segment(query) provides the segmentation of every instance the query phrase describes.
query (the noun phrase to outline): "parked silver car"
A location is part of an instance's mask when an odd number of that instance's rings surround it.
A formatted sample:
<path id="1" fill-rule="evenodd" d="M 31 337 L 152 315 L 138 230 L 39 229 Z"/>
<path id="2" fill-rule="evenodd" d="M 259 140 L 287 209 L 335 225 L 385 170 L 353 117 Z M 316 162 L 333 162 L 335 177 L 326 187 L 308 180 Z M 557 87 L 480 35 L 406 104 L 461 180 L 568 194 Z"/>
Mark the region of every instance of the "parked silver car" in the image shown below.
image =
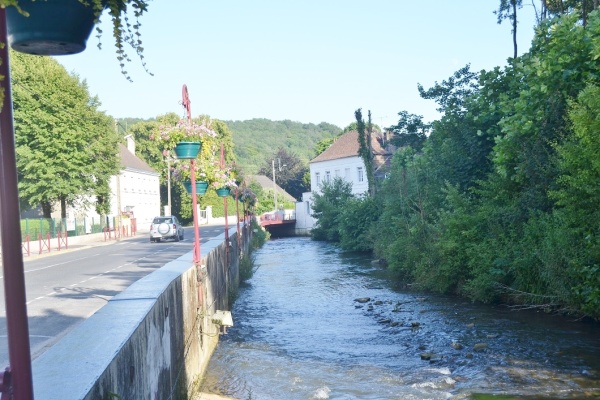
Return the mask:
<path id="1" fill-rule="evenodd" d="M 184 231 L 176 216 L 161 216 L 154 218 L 150 228 L 150 242 L 159 242 L 163 239 L 173 239 L 177 242 L 184 239 Z"/>

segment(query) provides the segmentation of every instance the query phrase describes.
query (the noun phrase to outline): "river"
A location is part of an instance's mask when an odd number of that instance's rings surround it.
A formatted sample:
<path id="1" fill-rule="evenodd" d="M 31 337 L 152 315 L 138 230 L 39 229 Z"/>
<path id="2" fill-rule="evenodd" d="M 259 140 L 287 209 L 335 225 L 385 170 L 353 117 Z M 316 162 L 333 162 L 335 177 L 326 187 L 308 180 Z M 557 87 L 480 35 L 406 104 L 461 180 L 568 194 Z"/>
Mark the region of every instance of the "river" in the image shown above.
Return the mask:
<path id="1" fill-rule="evenodd" d="M 516 311 L 504 306 L 477 305 L 463 299 L 397 290 L 382 268 L 363 255 L 343 252 L 333 245 L 304 238 L 270 240 L 254 253 L 257 269 L 253 277 L 242 285 L 232 310 L 234 325 L 222 336 L 208 367 L 203 390 L 245 400 L 296 399 L 496 399 L 585 399 L 600 398 L 600 325 L 529 310 Z"/>

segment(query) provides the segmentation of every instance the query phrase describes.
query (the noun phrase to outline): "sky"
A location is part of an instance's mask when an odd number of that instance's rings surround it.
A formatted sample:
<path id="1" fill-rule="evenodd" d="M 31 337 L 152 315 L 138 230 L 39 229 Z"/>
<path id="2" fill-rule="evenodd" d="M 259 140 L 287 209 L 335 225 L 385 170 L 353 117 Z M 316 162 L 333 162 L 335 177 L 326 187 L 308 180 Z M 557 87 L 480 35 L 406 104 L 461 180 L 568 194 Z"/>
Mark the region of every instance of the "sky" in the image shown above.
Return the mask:
<path id="1" fill-rule="evenodd" d="M 182 86 L 187 84 L 191 105 L 192 116 L 207 115 L 220 120 L 246 120 L 257 118 L 315 123 L 328 122 L 343 128 L 355 121 L 354 112 L 361 107 L 365 119 L 370 109 L 373 123 L 385 128 L 397 123 L 400 111 L 421 115 L 429 122 L 439 117 L 434 101 L 421 99 L 417 89 L 418 83 L 427 88 L 446 79 L 469 62 L 473 71 L 506 66 L 507 60 L 513 53 L 511 27 L 506 21 L 499 25 L 494 10 L 499 6 L 500 0 L 372 0 L 368 1 L 342 0 L 152 0 L 140 22 L 145 60 L 152 75 L 146 73 L 135 53 L 128 51 L 132 61 L 125 66 L 134 82 L 127 81 L 120 71 L 112 39 L 109 15 L 103 15 L 102 50 L 97 49 L 98 40 L 93 33 L 83 54 L 55 57 L 68 70 L 87 82 L 91 94 L 98 96 L 103 111 L 116 118 L 153 118 L 169 112 L 184 115 L 181 99 Z M 518 45 L 519 55 L 528 50 L 533 36 L 534 11 L 530 5 L 519 11 Z"/>

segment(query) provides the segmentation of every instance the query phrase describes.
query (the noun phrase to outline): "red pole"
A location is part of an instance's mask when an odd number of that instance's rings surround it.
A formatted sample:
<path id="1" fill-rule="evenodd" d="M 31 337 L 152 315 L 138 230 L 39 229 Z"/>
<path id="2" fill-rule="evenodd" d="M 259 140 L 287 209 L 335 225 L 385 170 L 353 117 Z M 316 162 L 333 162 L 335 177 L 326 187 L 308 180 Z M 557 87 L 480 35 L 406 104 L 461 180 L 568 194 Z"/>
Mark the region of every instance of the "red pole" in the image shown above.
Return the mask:
<path id="1" fill-rule="evenodd" d="M 223 198 L 224 203 L 225 223 L 225 241 L 228 241 L 228 216 L 227 203 L 227 199 L 228 195 Z M 221 143 L 220 154 L 220 166 L 222 169 L 225 167 L 224 152 L 224 147 L 223 143 Z"/>
<path id="2" fill-rule="evenodd" d="M 197 212 L 197 195 L 196 186 L 195 165 L 195 161 L 193 158 L 191 161 L 191 179 L 192 193 L 193 213 L 194 235 L 195 238 L 193 259 L 194 263 L 199 263 L 201 259 L 200 246 L 200 236 L 198 223 Z"/>
<path id="3" fill-rule="evenodd" d="M 239 252 L 241 248 L 240 241 L 240 232 L 239 213 L 239 188 L 236 188 L 235 196 L 236 204 L 236 216 L 237 234 L 238 250 Z"/>
<path id="4" fill-rule="evenodd" d="M 10 82 L 9 51 L 7 43 L 6 9 L 0 8 L 0 42 L 6 44 L 0 47 L 0 75 L 4 77 L 0 83 L 0 87 L 4 92 L 4 99 L 0 113 L 0 233 L 2 248 L 2 260 L 4 276 L 6 317 L 9 354 L 9 360 L 12 372 L 12 392 L 15 400 L 26 400 L 33 399 L 33 391 L 30 347 L 26 300 L 23 257 L 22 253 L 19 203 L 16 164 L 11 87 Z"/>
<path id="5" fill-rule="evenodd" d="M 197 206 L 196 176 L 195 173 L 195 160 L 192 158 L 190 167 L 191 167 L 192 204 L 193 208 L 192 213 L 193 217 L 194 233 L 193 262 L 196 264 L 201 261 L 200 234 L 198 225 Z M 182 88 L 182 103 L 186 112 L 190 126 L 192 122 L 191 109 L 191 103 L 188 92 L 187 86 L 184 84 Z"/>

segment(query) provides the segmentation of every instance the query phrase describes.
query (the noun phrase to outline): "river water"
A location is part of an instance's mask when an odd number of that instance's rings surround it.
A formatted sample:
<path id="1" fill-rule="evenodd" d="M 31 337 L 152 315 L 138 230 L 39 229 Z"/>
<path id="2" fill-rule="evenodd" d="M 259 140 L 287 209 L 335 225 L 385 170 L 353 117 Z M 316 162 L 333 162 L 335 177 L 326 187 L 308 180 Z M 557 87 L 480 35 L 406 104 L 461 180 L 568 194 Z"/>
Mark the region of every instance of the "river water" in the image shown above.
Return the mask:
<path id="1" fill-rule="evenodd" d="M 515 311 L 506 307 L 474 305 L 464 299 L 396 290 L 383 269 L 362 255 L 344 253 L 334 246 L 304 238 L 290 238 L 269 241 L 254 253 L 257 269 L 253 277 L 241 287 L 232 310 L 234 325 L 222 336 L 209 365 L 203 390 L 242 399 L 420 399 L 585 399 L 600 398 L 600 325 L 588 323 L 532 311 Z"/>

